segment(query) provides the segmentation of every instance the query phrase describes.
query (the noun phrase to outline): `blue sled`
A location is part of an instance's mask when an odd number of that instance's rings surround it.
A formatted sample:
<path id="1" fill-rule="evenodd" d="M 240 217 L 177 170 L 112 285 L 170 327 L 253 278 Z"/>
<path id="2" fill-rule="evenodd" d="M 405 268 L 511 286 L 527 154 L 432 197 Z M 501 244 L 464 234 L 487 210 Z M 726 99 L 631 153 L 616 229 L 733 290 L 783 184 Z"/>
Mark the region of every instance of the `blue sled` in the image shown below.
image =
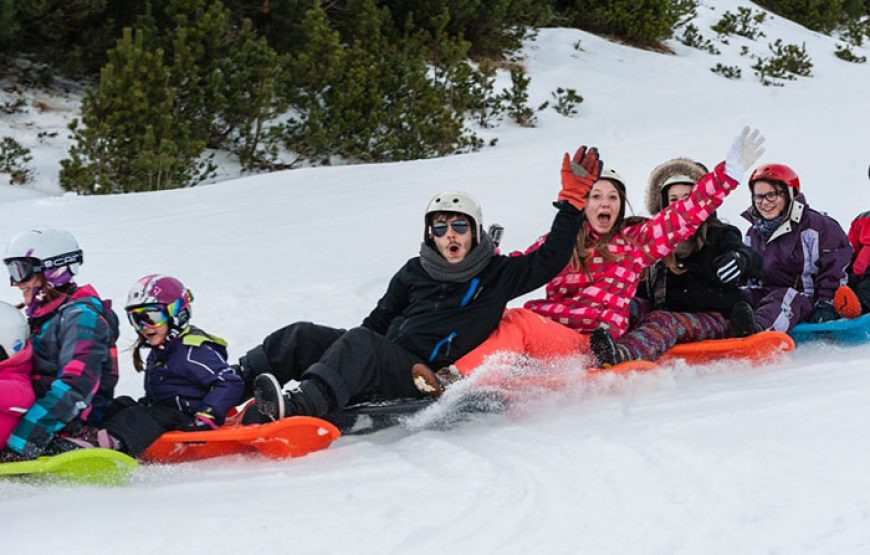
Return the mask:
<path id="1" fill-rule="evenodd" d="M 842 344 L 860 344 L 870 342 L 870 314 L 866 314 L 854 319 L 844 319 L 820 323 L 801 323 L 794 327 L 789 333 L 797 344 L 813 341 L 818 341 L 822 340 Z"/>

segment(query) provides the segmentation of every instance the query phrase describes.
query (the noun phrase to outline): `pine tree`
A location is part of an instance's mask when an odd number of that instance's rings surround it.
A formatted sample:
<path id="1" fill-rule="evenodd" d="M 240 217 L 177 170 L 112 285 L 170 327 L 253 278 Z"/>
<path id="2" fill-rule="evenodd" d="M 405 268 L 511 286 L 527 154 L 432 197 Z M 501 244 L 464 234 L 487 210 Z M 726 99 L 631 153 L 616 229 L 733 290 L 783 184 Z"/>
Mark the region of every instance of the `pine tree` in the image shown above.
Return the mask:
<path id="1" fill-rule="evenodd" d="M 14 0 L 0 0 L 0 54 L 11 50 L 18 32 L 19 28 L 16 16 L 15 5 Z"/>
<path id="2" fill-rule="evenodd" d="M 217 0 L 206 6 L 204 0 L 170 0 L 166 13 L 174 23 L 173 27 L 163 34 L 162 40 L 170 66 L 170 85 L 178 91 L 179 114 L 190 126 L 194 137 L 205 142 L 211 148 L 220 148 L 231 130 L 215 117 L 228 109 L 225 80 L 227 71 L 231 38 L 233 30 L 229 11 Z"/>
<path id="3" fill-rule="evenodd" d="M 204 147 L 204 143 L 193 138 L 190 126 L 176 111 L 176 90 L 169 85 L 170 74 L 161 49 L 150 50 L 145 46 L 144 33 L 127 28 L 113 50 L 109 52 L 109 62 L 102 68 L 99 86 L 87 92 L 83 101 L 81 123 L 74 121 L 71 125 L 75 142 L 70 151 L 70 158 L 61 162 L 60 183 L 65 189 L 85 194 L 154 190 L 173 188 L 195 183 L 212 169 L 209 163 L 196 161 Z"/>
<path id="4" fill-rule="evenodd" d="M 278 129 L 268 127 L 270 120 L 274 120 L 287 109 L 287 102 L 277 95 L 278 77 L 285 62 L 267 43 L 265 38 L 255 36 L 251 21 L 245 21 L 238 36 L 231 46 L 229 56 L 229 69 L 226 76 L 226 108 L 219 116 L 229 129 L 233 129 L 232 149 L 238 156 L 243 166 L 250 169 L 273 166 L 277 153 Z"/>
<path id="5" fill-rule="evenodd" d="M 346 55 L 337 32 L 331 27 L 319 1 L 305 13 L 301 25 L 302 30 L 301 45 L 289 58 L 281 87 L 280 94 L 296 112 L 286 126 L 284 141 L 287 148 L 305 158 L 326 163 L 331 152 L 331 134 L 328 128 L 328 110 L 325 106 L 325 96 L 331 87 L 338 86 Z"/>

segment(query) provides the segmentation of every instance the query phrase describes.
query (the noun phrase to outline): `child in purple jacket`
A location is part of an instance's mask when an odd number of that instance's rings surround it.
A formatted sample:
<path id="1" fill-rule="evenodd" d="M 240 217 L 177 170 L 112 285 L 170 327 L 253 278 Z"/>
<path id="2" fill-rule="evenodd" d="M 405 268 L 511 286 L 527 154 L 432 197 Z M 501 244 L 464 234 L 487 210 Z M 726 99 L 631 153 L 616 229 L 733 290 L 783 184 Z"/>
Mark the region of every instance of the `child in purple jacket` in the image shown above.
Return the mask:
<path id="1" fill-rule="evenodd" d="M 852 249 L 845 233 L 836 220 L 809 207 L 801 191 L 799 177 L 790 167 L 780 164 L 769 164 L 756 168 L 749 180 L 753 205 L 742 215 L 752 224 L 745 238 L 747 245 L 762 256 L 762 278 L 750 281 L 742 292 L 755 311 L 755 317 L 760 328 L 787 332 L 803 321 L 821 322 L 839 318 L 833 306 L 834 291 L 846 283 L 846 268 L 852 256 Z"/>
<path id="2" fill-rule="evenodd" d="M 101 430 L 93 430 L 91 436 L 70 439 L 83 447 L 95 446 L 118 449 L 137 457 L 163 433 L 171 430 L 198 431 L 216 429 L 223 423 L 228 411 L 239 403 L 244 387 L 241 377 L 226 363 L 226 342 L 190 325 L 192 295 L 178 279 L 162 275 L 149 275 L 139 279 L 129 292 L 126 308 L 128 319 L 137 332 L 138 340 L 134 348 L 134 367 L 145 374 L 144 387 L 146 395 L 137 401 L 129 397 L 118 397 L 109 407 Z M 140 348 L 149 348 L 150 352 L 143 365 Z"/>

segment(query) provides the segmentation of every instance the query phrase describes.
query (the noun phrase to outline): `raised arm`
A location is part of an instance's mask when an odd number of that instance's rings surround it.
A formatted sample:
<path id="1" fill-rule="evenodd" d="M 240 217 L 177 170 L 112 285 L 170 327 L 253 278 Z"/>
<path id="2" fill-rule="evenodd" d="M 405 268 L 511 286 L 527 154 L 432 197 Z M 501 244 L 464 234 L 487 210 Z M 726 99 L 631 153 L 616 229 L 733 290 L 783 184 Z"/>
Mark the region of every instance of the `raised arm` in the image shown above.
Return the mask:
<path id="1" fill-rule="evenodd" d="M 640 249 L 646 265 L 650 265 L 663 258 L 673 251 L 679 243 L 691 236 L 710 215 L 721 205 L 728 193 L 736 188 L 748 169 L 757 161 L 764 152 L 763 145 L 764 139 L 758 130 L 745 129 L 734 139 L 724 161 L 717 165 L 713 171 L 703 176 L 695 185 L 687 198 L 670 204 L 653 218 L 631 230 L 631 235 L 641 244 L 648 248 Z"/>

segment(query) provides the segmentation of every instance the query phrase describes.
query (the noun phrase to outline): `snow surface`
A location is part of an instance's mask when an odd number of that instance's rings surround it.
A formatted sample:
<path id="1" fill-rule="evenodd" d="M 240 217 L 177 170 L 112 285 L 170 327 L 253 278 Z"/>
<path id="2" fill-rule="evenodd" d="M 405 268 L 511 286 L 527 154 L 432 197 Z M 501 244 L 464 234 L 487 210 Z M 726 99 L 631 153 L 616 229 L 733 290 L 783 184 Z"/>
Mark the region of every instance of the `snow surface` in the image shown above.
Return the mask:
<path id="1" fill-rule="evenodd" d="M 0 481 L 0 536 L 8 553 L 292 553 L 431 554 L 444 552 L 510 554 L 865 554 L 870 552 L 870 347 L 805 346 L 770 365 L 719 364 L 703 367 L 672 366 L 650 374 L 580 383 L 559 395 L 535 395 L 507 414 L 481 417 L 443 429 L 427 425 L 450 407 L 437 405 L 401 428 L 338 440 L 330 449 L 295 460 L 273 461 L 241 457 L 138 469 L 133 484 L 120 490 Z M 574 119 L 543 111 L 534 130 L 506 124 L 492 131 L 499 145 L 473 154 L 404 163 L 314 168 L 244 178 L 186 190 L 106 197 L 60 195 L 56 183 L 57 162 L 65 149 L 29 140 L 27 123 L 18 116 L 0 118 L 0 136 L 13 127 L 39 161 L 37 184 L 27 189 L 0 186 L 0 240 L 39 223 L 71 229 L 86 252 L 80 279 L 122 304 L 129 286 L 145 273 L 160 272 L 179 276 L 196 294 L 194 323 L 229 340 L 233 360 L 279 326 L 301 319 L 345 327 L 357 325 L 382 294 L 391 275 L 418 251 L 424 205 L 434 193 L 447 189 L 469 190 L 482 201 L 486 221 L 506 225 L 505 248 L 524 248 L 550 226 L 562 153 L 584 143 L 598 145 L 604 160 L 627 179 L 635 212 L 643 214 L 646 176 L 655 165 L 674 156 L 688 156 L 713 164 L 723 158 L 732 138 L 745 123 L 760 128 L 769 140 L 763 162 L 784 162 L 796 168 L 811 206 L 828 212 L 845 224 L 870 205 L 867 177 L 870 82 L 869 66 L 845 63 L 833 56 L 835 40 L 776 17 L 763 26 L 768 37 L 755 42 L 734 38 L 718 57 L 671 42 L 676 56 L 636 50 L 576 30 L 544 29 L 524 52 L 532 80 L 530 105 L 538 105 L 558 86 L 575 88 L 585 99 Z M 777 88 L 761 87 L 739 50 L 741 44 L 762 55 L 774 38 L 805 45 L 814 62 L 813 76 Z M 722 207 L 720 215 L 745 229 L 738 215 L 750 201 L 745 184 Z M 142 383 L 124 351 L 118 393 L 139 395 Z M 701 9 L 702 33 L 726 11 L 747 2 L 722 1 Z M 708 71 L 716 62 L 743 67 L 743 79 L 731 82 Z M 16 289 L 1 288 L 0 299 L 17 303 Z M 121 346 L 132 344 L 133 331 L 124 325 Z"/>

